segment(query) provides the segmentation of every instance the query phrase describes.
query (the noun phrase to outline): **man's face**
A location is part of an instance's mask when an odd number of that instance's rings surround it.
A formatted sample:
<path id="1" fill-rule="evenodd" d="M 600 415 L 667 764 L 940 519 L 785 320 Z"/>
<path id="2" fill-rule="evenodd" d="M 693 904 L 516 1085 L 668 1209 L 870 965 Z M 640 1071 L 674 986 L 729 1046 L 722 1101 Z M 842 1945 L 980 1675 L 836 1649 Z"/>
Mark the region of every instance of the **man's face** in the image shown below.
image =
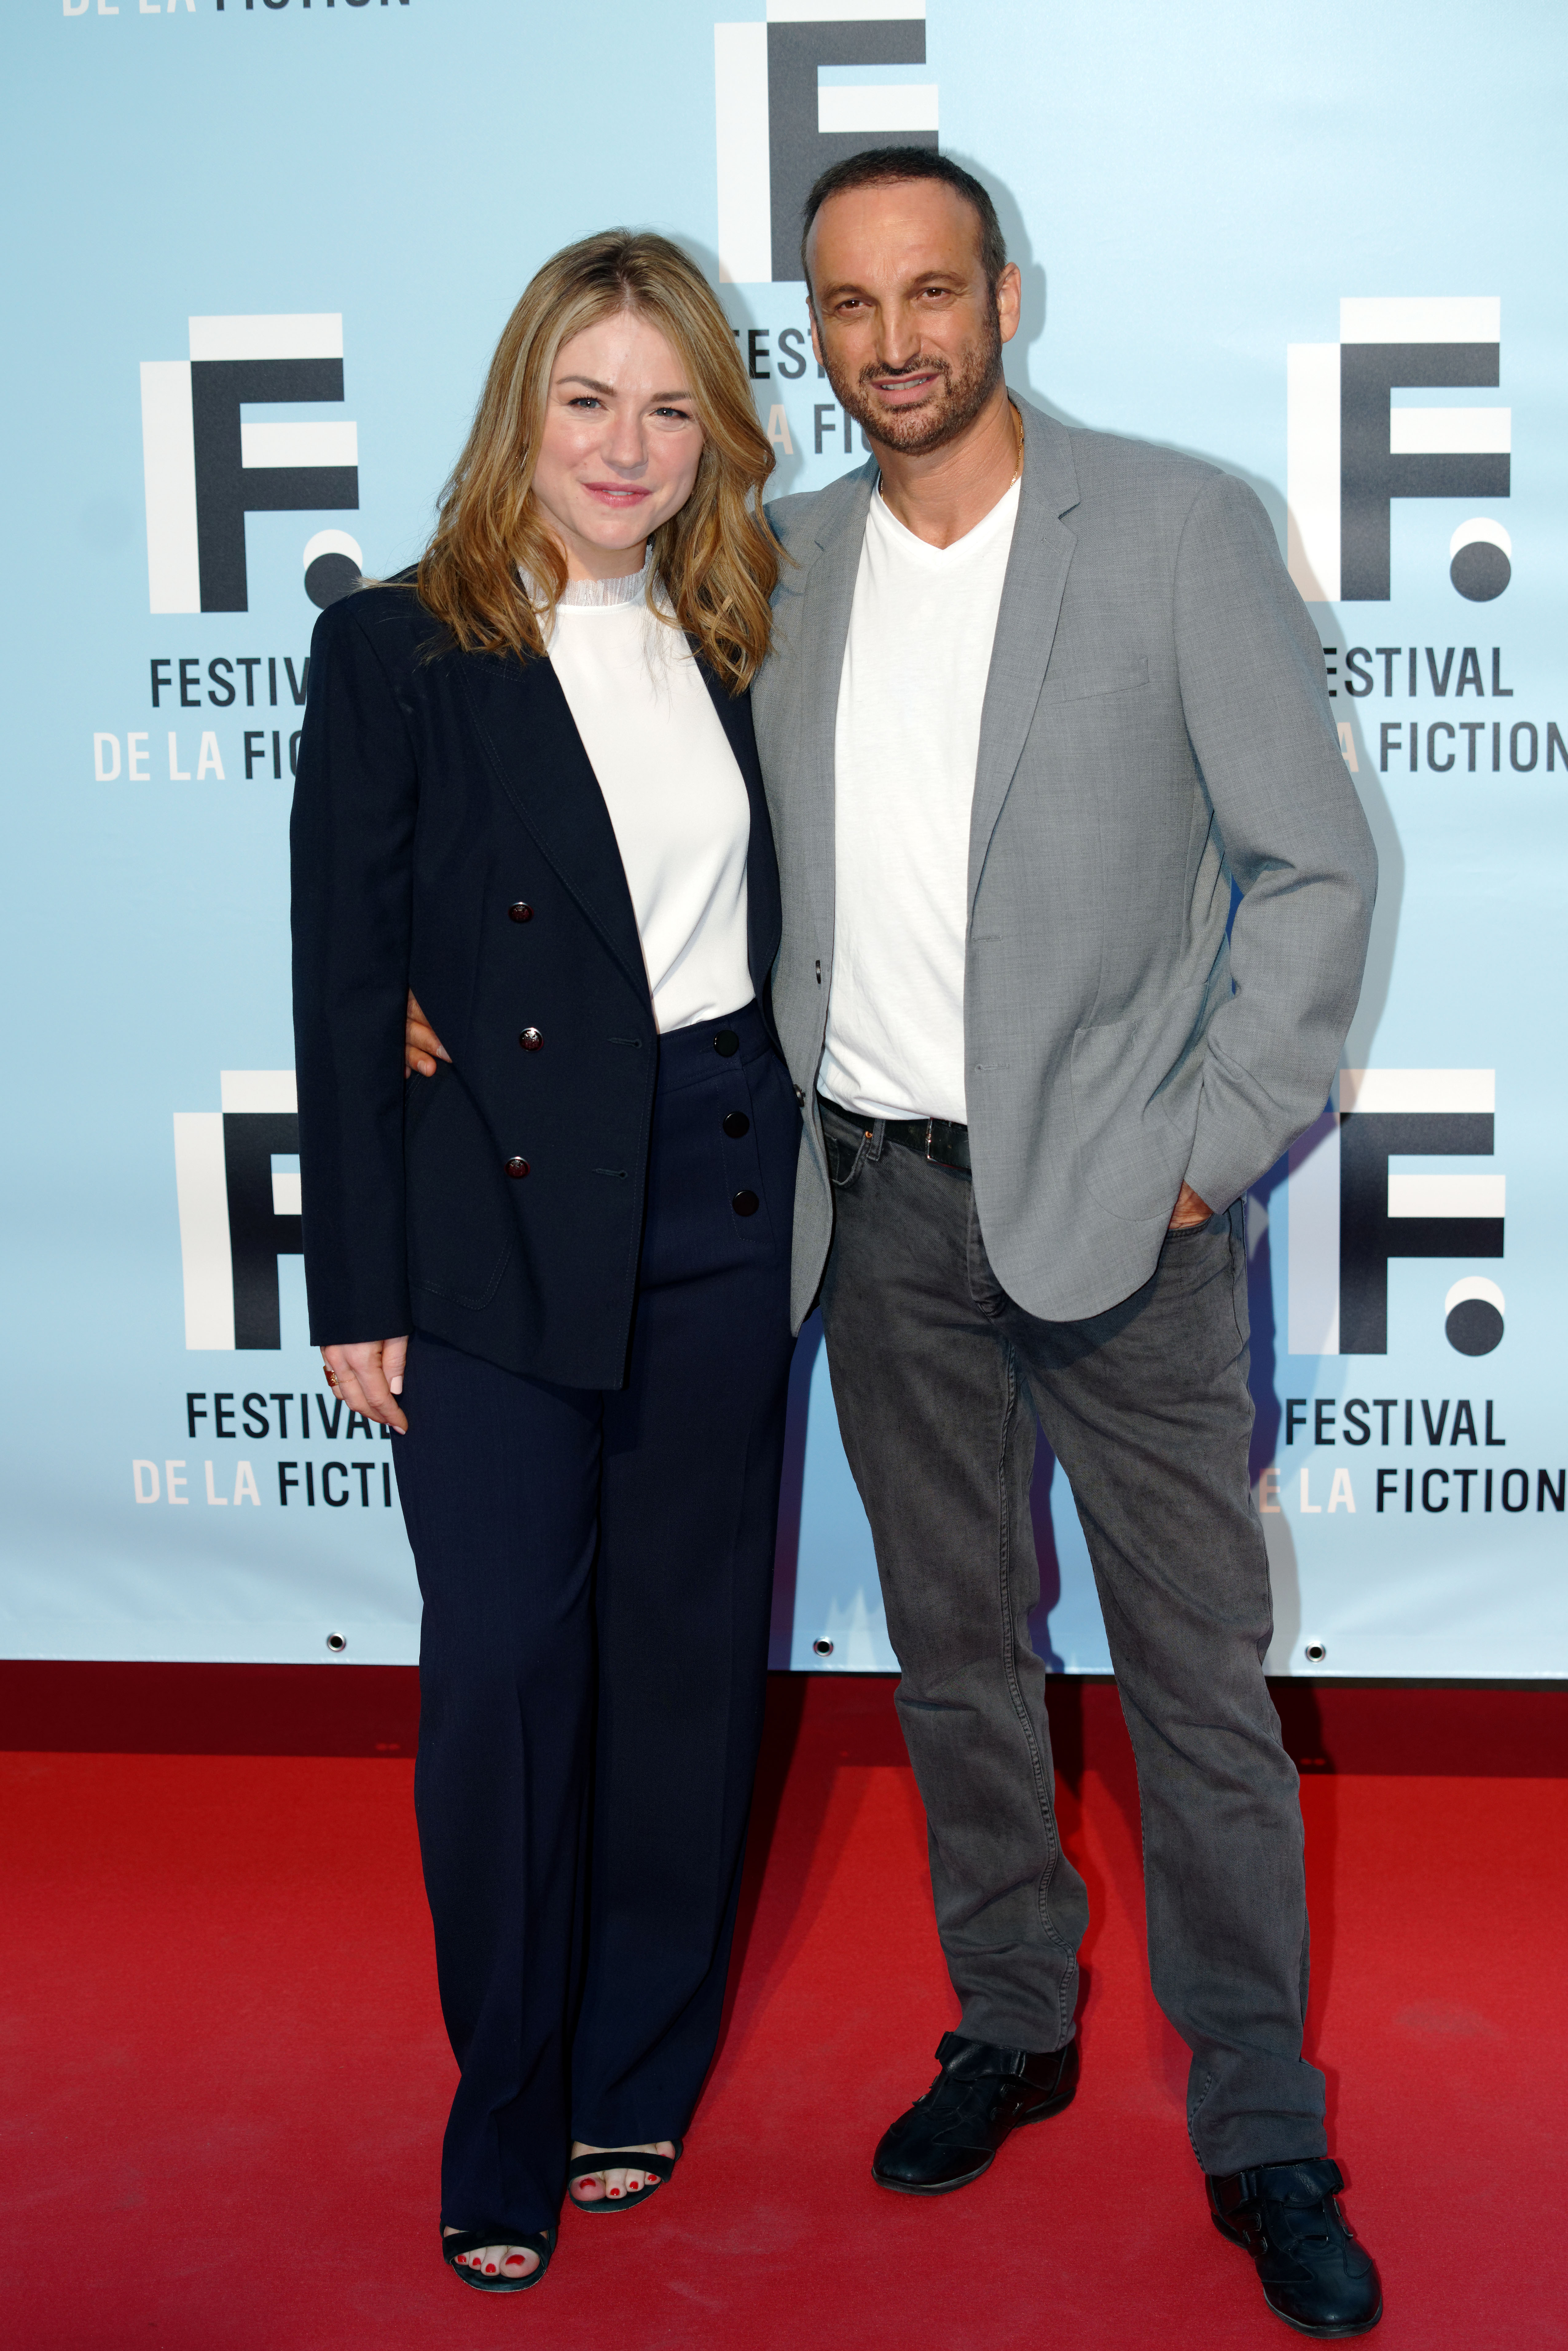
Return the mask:
<path id="1" fill-rule="evenodd" d="M 936 450 L 958 436 L 984 407 L 1001 378 L 1001 345 L 1017 331 L 1019 302 L 1019 273 L 1009 263 L 993 291 L 987 283 L 979 251 L 980 225 L 973 206 L 942 182 L 914 181 L 875 184 L 836 193 L 823 204 L 813 223 L 806 251 L 812 289 L 812 344 L 837 396 L 872 439 L 912 456 Z"/>

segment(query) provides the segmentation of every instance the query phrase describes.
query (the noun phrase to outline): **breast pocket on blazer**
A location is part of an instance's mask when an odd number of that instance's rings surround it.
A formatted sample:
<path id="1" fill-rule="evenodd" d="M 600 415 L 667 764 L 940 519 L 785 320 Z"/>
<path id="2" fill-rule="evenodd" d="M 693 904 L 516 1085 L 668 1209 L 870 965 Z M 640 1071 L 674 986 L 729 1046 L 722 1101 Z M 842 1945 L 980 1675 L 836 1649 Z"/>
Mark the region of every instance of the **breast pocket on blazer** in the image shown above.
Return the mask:
<path id="1" fill-rule="evenodd" d="M 484 1118 L 459 1076 L 442 1066 L 434 1079 L 409 1078 L 404 1106 L 404 1154 L 411 1290 L 447 1298 L 464 1307 L 477 1310 L 487 1306 L 496 1294 L 517 1238 L 500 1154 Z"/>
<path id="2" fill-rule="evenodd" d="M 1040 707 L 1147 688 L 1149 680 L 1146 656 L 1110 663 L 1075 666 L 1060 678 L 1048 674 L 1040 696 Z"/>

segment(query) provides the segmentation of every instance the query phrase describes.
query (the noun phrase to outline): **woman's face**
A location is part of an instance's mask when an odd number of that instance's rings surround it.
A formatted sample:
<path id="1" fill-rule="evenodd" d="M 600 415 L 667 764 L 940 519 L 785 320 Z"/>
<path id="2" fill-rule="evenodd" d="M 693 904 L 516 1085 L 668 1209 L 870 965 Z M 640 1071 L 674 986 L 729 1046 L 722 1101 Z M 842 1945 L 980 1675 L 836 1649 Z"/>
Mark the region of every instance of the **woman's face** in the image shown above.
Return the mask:
<path id="1" fill-rule="evenodd" d="M 658 526 L 678 511 L 691 494 L 705 442 L 686 376 L 668 341 L 654 325 L 632 312 L 622 311 L 602 319 L 561 346 L 552 375 L 533 485 L 538 503 L 565 553 L 571 579 L 610 579 L 633 573 L 642 567 L 645 541 Z"/>

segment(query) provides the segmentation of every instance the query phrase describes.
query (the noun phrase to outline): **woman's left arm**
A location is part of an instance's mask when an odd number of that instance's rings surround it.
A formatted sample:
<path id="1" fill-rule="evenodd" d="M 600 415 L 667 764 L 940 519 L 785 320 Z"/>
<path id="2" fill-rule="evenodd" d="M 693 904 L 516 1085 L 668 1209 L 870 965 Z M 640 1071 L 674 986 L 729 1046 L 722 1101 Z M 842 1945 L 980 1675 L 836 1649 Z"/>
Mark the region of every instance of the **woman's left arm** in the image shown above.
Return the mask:
<path id="1" fill-rule="evenodd" d="M 413 852 L 420 783 L 413 742 L 385 664 L 408 641 L 407 626 L 387 590 L 372 590 L 331 605 L 316 625 L 291 824 L 294 998 L 304 1246 L 312 1341 L 325 1348 L 383 1342 L 410 1329 L 403 1176 L 403 1029 L 410 961 Z"/>

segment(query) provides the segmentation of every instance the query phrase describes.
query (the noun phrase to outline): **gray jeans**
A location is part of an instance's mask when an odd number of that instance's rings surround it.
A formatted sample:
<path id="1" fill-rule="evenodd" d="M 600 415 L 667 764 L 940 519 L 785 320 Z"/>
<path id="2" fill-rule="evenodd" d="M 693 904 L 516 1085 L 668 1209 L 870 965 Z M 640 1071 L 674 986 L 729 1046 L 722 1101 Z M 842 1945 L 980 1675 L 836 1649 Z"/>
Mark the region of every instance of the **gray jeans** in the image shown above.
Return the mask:
<path id="1" fill-rule="evenodd" d="M 1039 1321 L 1006 1295 L 987 1259 L 968 1179 L 822 1103 L 837 1214 L 821 1307 L 842 1440 L 873 1529 L 890 1637 L 902 1669 L 896 1704 L 925 1807 L 938 1932 L 969 2037 L 1049 2052 L 1072 2035 L 1086 1889 L 1058 1842 L 1043 1669 L 1027 1629 L 1040 1590 L 1029 1502 L 1038 1419 L 1070 1482 L 1088 1545 L 1140 1783 L 1151 1980 L 1159 2003 L 1189 2048 L 1188 2135 L 1205 2170 L 1218 2173 L 1323 2153 L 1323 2078 L 1300 2054 L 1309 1975 L 1302 1827 L 1296 1778 L 1261 1670 L 1272 1629 L 1267 1553 L 1249 1490 L 1246 1262 L 1240 1205 L 1166 1242 L 1151 1281 L 1113 1309 L 1078 1324 Z"/>

